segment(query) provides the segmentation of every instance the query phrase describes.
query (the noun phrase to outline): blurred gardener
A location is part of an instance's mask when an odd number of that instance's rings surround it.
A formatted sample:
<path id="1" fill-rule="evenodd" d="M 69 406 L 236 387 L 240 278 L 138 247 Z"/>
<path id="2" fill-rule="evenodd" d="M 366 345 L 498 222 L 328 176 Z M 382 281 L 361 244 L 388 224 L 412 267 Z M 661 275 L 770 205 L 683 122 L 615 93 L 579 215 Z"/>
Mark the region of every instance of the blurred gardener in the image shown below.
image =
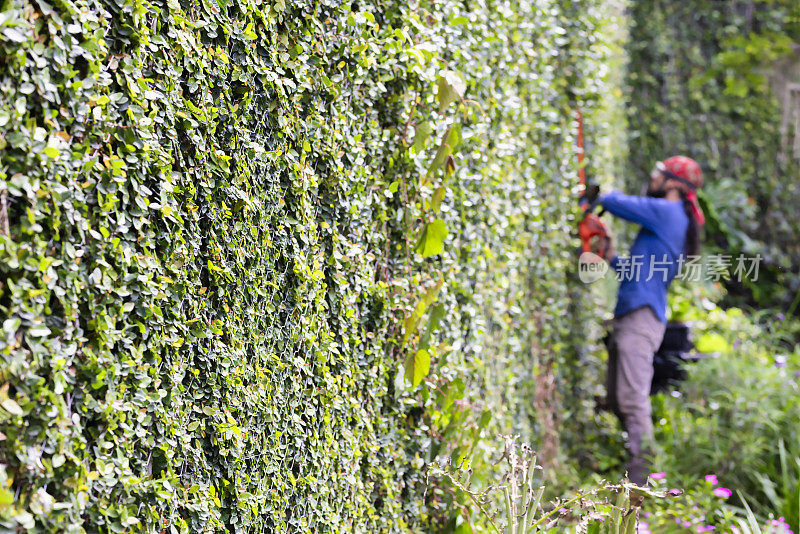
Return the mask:
<path id="1" fill-rule="evenodd" d="M 607 402 L 620 419 L 628 435 L 628 445 L 631 456 L 628 466 L 628 475 L 631 481 L 641 485 L 645 484 L 650 470 L 651 443 L 654 438 L 649 394 L 653 372 L 653 357 L 662 340 L 666 326 L 667 290 L 686 255 L 696 255 L 699 247 L 699 227 L 705 222 L 695 192 L 703 183 L 702 170 L 694 160 L 683 156 L 675 156 L 657 163 L 651 174 L 646 197 L 632 196 L 614 192 L 601 196 L 599 202 L 609 213 L 641 226 L 627 257 L 616 256 L 612 247 L 606 255 L 620 282 L 609 346 L 609 360 L 607 380 Z"/>

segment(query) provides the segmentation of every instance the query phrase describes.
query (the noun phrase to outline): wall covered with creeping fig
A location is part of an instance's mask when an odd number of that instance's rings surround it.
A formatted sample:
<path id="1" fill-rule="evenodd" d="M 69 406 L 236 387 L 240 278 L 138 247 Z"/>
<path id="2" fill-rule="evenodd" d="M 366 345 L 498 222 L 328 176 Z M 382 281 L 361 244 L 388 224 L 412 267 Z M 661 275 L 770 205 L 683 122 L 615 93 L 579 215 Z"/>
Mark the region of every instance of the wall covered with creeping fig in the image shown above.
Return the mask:
<path id="1" fill-rule="evenodd" d="M 396 532 L 464 522 L 441 488 L 426 489 L 425 464 L 447 456 L 484 464 L 482 437 L 516 431 L 555 455 L 562 398 L 589 394 L 580 383 L 592 375 L 579 358 L 587 309 L 573 303 L 583 290 L 571 279 L 574 271 L 575 108 L 584 107 L 589 137 L 606 135 L 591 121 L 604 88 L 599 0 L 452 0 L 374 2 L 213 0 L 5 0 L 0 13 L 0 318 L 0 526 L 46 532 Z"/>
<path id="2" fill-rule="evenodd" d="M 800 79 L 780 80 L 792 64 L 800 65 L 800 4 L 795 0 L 768 0 L 717 2 L 712 0 L 672 1 L 630 2 L 629 74 L 630 178 L 640 183 L 655 161 L 674 153 L 686 153 L 703 164 L 707 185 L 702 194 L 710 219 L 706 234 L 709 242 L 730 254 L 761 254 L 767 267 L 758 283 L 730 289 L 762 304 L 786 304 L 800 290 L 800 224 L 796 215 L 800 192 L 800 154 L 792 148 L 800 127 L 796 122 L 800 99 L 792 102 L 784 96 L 786 82 L 798 84 Z M 785 125 L 787 116 L 793 116 L 791 133 Z"/>

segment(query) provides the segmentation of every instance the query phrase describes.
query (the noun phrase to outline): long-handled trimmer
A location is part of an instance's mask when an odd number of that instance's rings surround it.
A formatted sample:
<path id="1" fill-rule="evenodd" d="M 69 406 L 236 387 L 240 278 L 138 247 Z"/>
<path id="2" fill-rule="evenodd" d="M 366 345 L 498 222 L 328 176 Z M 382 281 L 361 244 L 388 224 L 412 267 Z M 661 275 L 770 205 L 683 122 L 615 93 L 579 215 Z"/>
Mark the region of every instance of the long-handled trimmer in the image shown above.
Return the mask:
<path id="1" fill-rule="evenodd" d="M 579 201 L 580 208 L 584 211 L 584 215 L 579 224 L 578 230 L 581 241 L 581 253 L 592 252 L 604 260 L 609 247 L 610 241 L 607 228 L 600 218 L 605 210 L 601 210 L 598 215 L 592 212 L 596 206 L 599 194 L 599 186 L 586 183 L 584 159 L 583 118 L 582 111 L 577 109 L 577 124 L 578 128 L 577 137 L 578 169 L 581 195 Z"/>

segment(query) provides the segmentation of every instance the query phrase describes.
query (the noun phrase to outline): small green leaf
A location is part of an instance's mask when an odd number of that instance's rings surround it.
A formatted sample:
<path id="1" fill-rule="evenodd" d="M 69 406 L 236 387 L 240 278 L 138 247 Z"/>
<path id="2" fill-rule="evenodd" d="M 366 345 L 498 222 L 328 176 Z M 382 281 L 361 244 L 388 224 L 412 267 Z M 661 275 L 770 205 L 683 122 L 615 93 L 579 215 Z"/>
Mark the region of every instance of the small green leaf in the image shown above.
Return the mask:
<path id="1" fill-rule="evenodd" d="M 13 415 L 22 416 L 24 412 L 23 412 L 22 408 L 12 399 L 8 398 L 4 400 L 0 404 L 7 412 Z"/>
<path id="2" fill-rule="evenodd" d="M 3 321 L 3 330 L 8 334 L 14 334 L 21 324 L 21 319 L 16 317 L 12 317 Z"/>
<path id="3" fill-rule="evenodd" d="M 412 148 L 414 153 L 419 153 L 423 150 L 426 143 L 432 131 L 432 128 L 429 122 L 425 121 L 416 126 L 415 131 L 414 140 Z"/>
<path id="4" fill-rule="evenodd" d="M 442 219 L 435 219 L 434 221 L 426 224 L 421 233 L 420 238 L 414 250 L 425 258 L 442 253 L 444 246 L 444 240 L 447 236 L 448 232 L 446 225 Z"/>
<path id="5" fill-rule="evenodd" d="M 45 337 L 51 333 L 50 329 L 44 324 L 36 324 L 28 329 L 27 335 L 33 337 Z"/>
<path id="6" fill-rule="evenodd" d="M 430 355 L 426 349 L 419 349 L 413 354 L 408 355 L 405 362 L 405 379 L 414 387 L 420 384 L 423 378 L 429 374 L 430 368 Z"/>
<path id="7" fill-rule="evenodd" d="M 11 27 L 7 27 L 2 29 L 2 33 L 4 37 L 10 41 L 17 43 L 23 43 L 27 41 L 27 37 L 23 33 L 16 29 Z"/>
<path id="8" fill-rule="evenodd" d="M 451 70 L 443 70 L 437 81 L 437 96 L 439 104 L 439 112 L 443 113 L 452 102 L 463 97 L 466 90 L 466 83 L 459 74 Z"/>
<path id="9" fill-rule="evenodd" d="M 429 176 L 445 164 L 455 150 L 458 148 L 462 141 L 461 125 L 457 123 L 450 126 L 443 136 L 441 144 L 437 153 L 428 170 L 427 175 Z M 453 158 L 453 172 L 455 169 L 455 162 Z"/>
<path id="10" fill-rule="evenodd" d="M 251 21 L 247 26 L 243 32 L 244 36 L 249 40 L 256 40 L 258 37 L 254 30 L 254 25 Z"/>
<path id="11" fill-rule="evenodd" d="M 450 153 L 454 153 L 460 145 L 462 141 L 462 134 L 461 125 L 457 123 L 451 126 L 448 130 L 445 136 L 445 142 L 449 145 Z"/>
<path id="12" fill-rule="evenodd" d="M 445 313 L 445 307 L 443 303 L 439 303 L 430 310 L 427 328 L 424 334 L 420 340 L 419 345 L 422 348 L 428 348 L 432 334 L 438 327 Z"/>
<path id="13" fill-rule="evenodd" d="M 444 77 L 439 77 L 437 84 L 437 97 L 439 104 L 439 112 L 443 113 L 446 109 L 457 97 L 456 93 Z"/>
<path id="14" fill-rule="evenodd" d="M 446 191 L 446 186 L 439 186 L 434 192 L 431 198 L 431 208 L 434 212 L 438 213 L 440 209 L 441 203 L 443 201 Z"/>
<path id="15" fill-rule="evenodd" d="M 447 156 L 445 164 L 445 172 L 447 176 L 448 176 L 452 175 L 455 171 L 456 166 L 455 165 L 455 160 L 451 153 L 450 155 Z"/>
<path id="16" fill-rule="evenodd" d="M 427 176 L 431 175 L 440 168 L 441 168 L 444 163 L 446 159 L 450 154 L 450 148 L 448 144 L 443 140 L 427 172 Z"/>

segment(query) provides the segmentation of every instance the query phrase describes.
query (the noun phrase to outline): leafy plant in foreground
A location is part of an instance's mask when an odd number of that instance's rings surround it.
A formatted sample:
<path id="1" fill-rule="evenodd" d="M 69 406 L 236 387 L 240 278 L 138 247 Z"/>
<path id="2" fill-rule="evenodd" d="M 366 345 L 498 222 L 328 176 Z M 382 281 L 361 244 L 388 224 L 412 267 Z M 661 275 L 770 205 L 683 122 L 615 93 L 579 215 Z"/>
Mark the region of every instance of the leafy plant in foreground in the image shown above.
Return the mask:
<path id="1" fill-rule="evenodd" d="M 479 489 L 472 488 L 472 471 L 466 464 L 429 467 L 428 477 L 444 477 L 452 486 L 453 490 L 466 496 L 473 507 L 465 509 L 466 513 L 462 523 L 453 526 L 453 532 L 472 532 L 472 519 L 477 526 L 485 522 L 487 530 L 509 534 L 527 534 L 569 529 L 590 534 L 615 534 L 636 532 L 640 508 L 645 496 L 663 498 L 669 495 L 680 495 L 682 491 L 674 489 L 667 492 L 655 491 L 626 482 L 612 484 L 602 481 L 592 487 L 578 491 L 574 496 L 545 503 L 542 499 L 545 491 L 537 472 L 543 470 L 537 463 L 536 453 L 527 445 L 517 446 L 517 436 L 504 436 L 504 450 L 502 456 L 495 464 L 503 471 L 502 482 Z"/>

